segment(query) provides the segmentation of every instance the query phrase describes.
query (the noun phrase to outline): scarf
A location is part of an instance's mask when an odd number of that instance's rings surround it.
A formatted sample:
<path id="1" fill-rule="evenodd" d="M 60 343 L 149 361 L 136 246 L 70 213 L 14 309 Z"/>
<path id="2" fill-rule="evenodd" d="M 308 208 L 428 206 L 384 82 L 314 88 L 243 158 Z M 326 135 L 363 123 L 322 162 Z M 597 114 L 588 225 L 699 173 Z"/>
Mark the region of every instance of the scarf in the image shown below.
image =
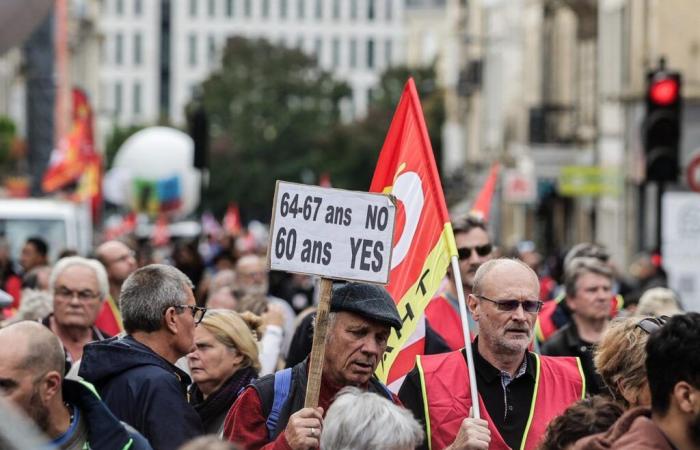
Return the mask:
<path id="1" fill-rule="evenodd" d="M 202 393 L 194 382 L 190 389 L 190 402 L 199 415 L 202 421 L 205 425 L 219 416 L 229 410 L 241 390 L 257 377 L 256 371 L 251 367 L 247 367 L 236 372 L 216 391 L 208 396 L 209 397 L 205 400 Z"/>

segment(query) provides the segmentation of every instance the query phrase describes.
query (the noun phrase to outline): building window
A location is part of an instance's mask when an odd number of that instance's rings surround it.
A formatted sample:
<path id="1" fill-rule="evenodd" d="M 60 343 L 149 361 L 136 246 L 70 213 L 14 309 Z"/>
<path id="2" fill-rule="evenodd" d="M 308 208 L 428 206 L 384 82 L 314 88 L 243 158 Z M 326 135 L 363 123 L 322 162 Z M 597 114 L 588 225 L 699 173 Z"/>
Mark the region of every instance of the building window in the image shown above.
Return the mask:
<path id="1" fill-rule="evenodd" d="M 338 20 L 341 16 L 341 0 L 333 0 L 333 12 L 332 14 L 334 19 Z"/>
<path id="2" fill-rule="evenodd" d="M 280 9 L 280 18 L 285 19 L 287 18 L 288 10 L 288 0 L 278 0 L 281 2 L 279 3 Z"/>
<path id="3" fill-rule="evenodd" d="M 305 0 L 297 0 L 297 15 L 299 19 L 304 19 L 305 15 Z"/>
<path id="4" fill-rule="evenodd" d="M 261 14 L 263 18 L 267 18 L 269 17 L 270 9 L 270 0 L 262 0 L 261 10 Z"/>
<path id="5" fill-rule="evenodd" d="M 358 5 L 357 0 L 350 0 L 350 17 L 353 21 L 357 19 L 358 9 Z"/>
<path id="6" fill-rule="evenodd" d="M 196 17 L 197 15 L 197 4 L 198 0 L 190 0 L 189 3 L 189 15 L 192 17 Z"/>
<path id="7" fill-rule="evenodd" d="M 323 0 L 316 0 L 315 3 L 315 15 L 316 19 L 322 19 L 323 15 Z"/>
<path id="8" fill-rule="evenodd" d="M 252 15 L 252 5 L 251 0 L 244 0 L 244 13 L 245 17 L 250 18 Z"/>
<path id="9" fill-rule="evenodd" d="M 122 109 L 122 86 L 121 82 L 116 82 L 114 86 L 114 114 L 117 116 L 121 115 Z"/>
<path id="10" fill-rule="evenodd" d="M 211 17 L 215 17 L 216 15 L 216 1 L 214 0 L 209 0 L 208 3 L 208 15 Z"/>
<path id="11" fill-rule="evenodd" d="M 142 110 L 142 98 L 141 100 L 142 95 L 142 91 L 140 82 L 135 82 L 133 88 L 133 94 L 132 103 L 133 115 L 140 115 Z"/>
<path id="12" fill-rule="evenodd" d="M 235 15 L 235 11 L 234 0 L 226 0 L 226 16 L 228 17 L 232 17 Z"/>
<path id="13" fill-rule="evenodd" d="M 385 0 L 385 15 L 386 21 L 390 21 L 392 20 L 393 8 L 393 0 Z"/>
<path id="14" fill-rule="evenodd" d="M 393 50 L 392 46 L 393 47 L 391 39 L 387 39 L 385 42 L 384 49 L 384 57 L 386 65 L 387 66 L 391 66 L 392 64 Z"/>
<path id="15" fill-rule="evenodd" d="M 123 15 L 124 11 L 124 1 L 122 0 L 117 0 L 115 6 L 116 15 L 121 16 Z"/>
<path id="16" fill-rule="evenodd" d="M 140 16 L 142 13 L 142 0 L 134 0 L 134 15 L 136 16 Z"/>
<path id="17" fill-rule="evenodd" d="M 317 63 L 320 67 L 322 63 L 322 58 L 323 42 L 321 38 L 322 37 L 317 37 L 314 42 L 314 52 L 317 62 Z"/>
<path id="18" fill-rule="evenodd" d="M 373 0 L 367 0 L 367 14 L 368 20 L 373 21 L 375 18 L 375 1 Z"/>
<path id="19" fill-rule="evenodd" d="M 208 59 L 208 63 L 211 67 L 215 64 L 216 60 L 216 44 L 215 37 L 213 36 L 209 36 L 208 39 L 207 46 L 208 50 L 207 53 Z"/>
<path id="20" fill-rule="evenodd" d="M 118 65 L 122 65 L 123 63 L 123 36 L 121 33 L 117 33 L 115 39 L 115 64 Z"/>
<path id="21" fill-rule="evenodd" d="M 367 56 L 366 54 L 367 62 L 367 68 L 371 69 L 374 68 L 374 40 L 372 39 L 368 39 L 367 44 Z"/>
<path id="22" fill-rule="evenodd" d="M 332 43 L 332 67 L 337 69 L 340 65 L 340 39 L 336 37 L 337 38 L 333 38 Z"/>
<path id="23" fill-rule="evenodd" d="M 357 64 L 357 44 L 355 39 L 350 39 L 349 44 L 349 67 L 352 68 L 356 68 Z"/>
<path id="24" fill-rule="evenodd" d="M 195 66 L 197 63 L 197 36 L 194 34 L 190 34 L 188 38 L 188 60 L 190 66 Z"/>
<path id="25" fill-rule="evenodd" d="M 133 65 L 137 66 L 141 65 L 142 61 L 142 37 L 141 33 L 136 33 L 133 38 Z"/>

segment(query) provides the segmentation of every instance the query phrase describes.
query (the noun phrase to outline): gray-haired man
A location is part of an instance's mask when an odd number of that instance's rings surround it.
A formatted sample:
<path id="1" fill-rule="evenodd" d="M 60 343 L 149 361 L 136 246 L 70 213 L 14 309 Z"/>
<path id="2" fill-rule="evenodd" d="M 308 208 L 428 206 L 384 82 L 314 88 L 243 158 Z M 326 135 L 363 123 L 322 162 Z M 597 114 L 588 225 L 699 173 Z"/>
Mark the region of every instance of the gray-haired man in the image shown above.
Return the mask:
<path id="1" fill-rule="evenodd" d="M 190 382 L 189 376 L 174 365 L 175 361 L 194 349 L 194 328 L 203 316 L 206 309 L 196 306 L 191 282 L 184 274 L 174 267 L 162 265 L 150 265 L 133 272 L 123 284 L 120 301 L 122 315 L 126 336 L 88 345 L 85 350 L 79 375 L 96 386 L 105 402 L 118 418 L 128 423 L 141 432 L 150 442 L 154 449 L 173 449 L 203 432 L 199 417 L 186 400 L 186 389 Z"/>

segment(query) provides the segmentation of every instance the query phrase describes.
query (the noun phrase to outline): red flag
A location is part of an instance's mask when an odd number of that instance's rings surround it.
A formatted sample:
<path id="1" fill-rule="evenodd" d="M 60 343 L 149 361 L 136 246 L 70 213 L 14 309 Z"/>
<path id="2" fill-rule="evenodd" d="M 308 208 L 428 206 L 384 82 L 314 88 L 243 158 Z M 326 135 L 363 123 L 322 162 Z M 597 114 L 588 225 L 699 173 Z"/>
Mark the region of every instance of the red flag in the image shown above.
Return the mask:
<path id="1" fill-rule="evenodd" d="M 319 186 L 322 187 L 332 187 L 331 180 L 329 172 L 323 172 L 320 177 L 319 180 Z"/>
<path id="2" fill-rule="evenodd" d="M 161 214 L 156 221 L 151 239 L 152 244 L 156 247 L 164 246 L 168 244 L 170 240 L 170 235 L 168 227 L 168 221 L 167 217 L 163 214 Z"/>
<path id="3" fill-rule="evenodd" d="M 493 196 L 499 173 L 500 166 L 498 163 L 494 163 L 491 168 L 488 176 L 472 207 L 471 213 L 476 215 L 485 221 L 488 221 Z"/>
<path id="4" fill-rule="evenodd" d="M 57 147 L 52 152 L 48 166 L 42 181 L 42 189 L 46 192 L 52 192 L 62 188 L 78 180 L 83 173 L 90 159 L 95 153 L 92 126 L 92 112 L 86 95 L 81 89 L 73 89 L 72 95 L 73 101 L 72 124 L 69 133 L 60 140 Z"/>
<path id="5" fill-rule="evenodd" d="M 422 354 L 424 331 L 423 311 L 439 287 L 448 267 L 450 256 L 457 253 L 451 226 L 422 110 L 413 79 L 409 79 L 399 102 L 378 160 L 371 186 L 370 191 L 394 194 L 398 201 L 390 278 L 387 288 L 396 303 L 400 316 L 405 319 L 400 333 L 392 331 L 382 363 L 377 367 L 377 375 L 393 389 L 397 389 L 407 372 L 413 367 L 416 354 Z"/>
<path id="6" fill-rule="evenodd" d="M 223 227 L 226 233 L 233 236 L 238 236 L 240 233 L 242 228 L 239 209 L 237 203 L 230 203 L 227 209 L 227 211 L 223 219 Z"/>
<path id="7" fill-rule="evenodd" d="M 109 294 L 108 296 L 103 302 L 101 309 L 95 322 L 95 326 L 112 336 L 115 336 L 124 331 L 120 312 L 115 302 Z"/>

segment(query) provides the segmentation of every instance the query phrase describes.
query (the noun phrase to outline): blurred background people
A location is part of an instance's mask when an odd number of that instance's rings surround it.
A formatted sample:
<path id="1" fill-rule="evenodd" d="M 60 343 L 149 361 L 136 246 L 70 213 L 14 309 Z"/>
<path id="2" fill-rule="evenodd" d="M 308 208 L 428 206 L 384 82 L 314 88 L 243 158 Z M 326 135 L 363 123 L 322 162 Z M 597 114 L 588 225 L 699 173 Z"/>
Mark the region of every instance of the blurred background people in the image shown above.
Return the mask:
<path id="1" fill-rule="evenodd" d="M 48 254 L 49 250 L 48 245 L 45 240 L 38 236 L 34 236 L 27 239 L 21 251 L 20 260 L 20 266 L 22 267 L 23 273 L 29 272 L 32 268 L 48 264 Z"/>
<path id="2" fill-rule="evenodd" d="M 98 246 L 95 252 L 96 257 L 104 266 L 107 272 L 109 284 L 109 294 L 114 303 L 118 306 L 121 289 L 123 283 L 131 273 L 137 269 L 135 256 L 135 252 L 124 243 L 116 240 L 111 240 L 105 242 Z"/>
<path id="3" fill-rule="evenodd" d="M 657 287 L 646 290 L 640 298 L 635 313 L 638 316 L 670 316 L 676 314 L 682 313 L 682 309 L 680 301 L 673 290 L 663 287 Z"/>

